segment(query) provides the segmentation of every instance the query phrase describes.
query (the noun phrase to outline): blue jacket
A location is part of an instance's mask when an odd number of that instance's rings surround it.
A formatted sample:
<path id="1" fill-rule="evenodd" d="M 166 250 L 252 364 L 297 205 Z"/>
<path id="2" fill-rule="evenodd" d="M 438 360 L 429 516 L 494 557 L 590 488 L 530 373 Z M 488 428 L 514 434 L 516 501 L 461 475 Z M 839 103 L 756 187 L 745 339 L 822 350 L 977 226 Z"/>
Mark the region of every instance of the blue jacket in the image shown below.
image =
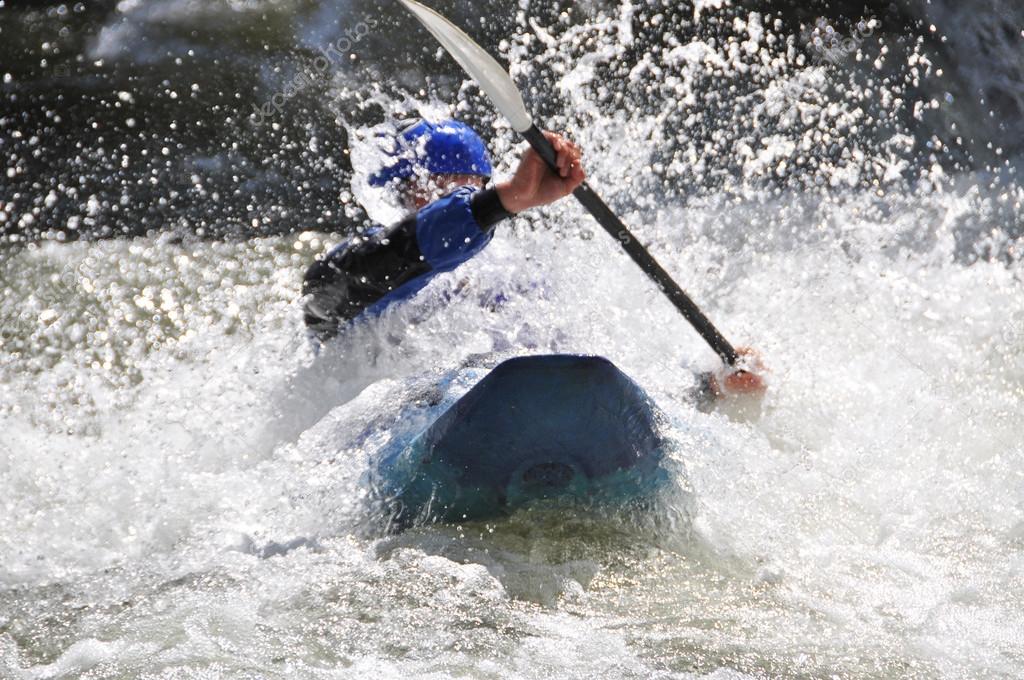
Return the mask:
<path id="1" fill-rule="evenodd" d="M 388 228 L 378 228 L 340 244 L 308 269 L 303 287 L 307 325 L 322 341 L 334 336 L 344 322 L 361 316 L 378 314 L 392 303 L 409 298 L 425 286 L 437 274 L 452 270 L 481 251 L 491 241 L 494 226 L 509 215 L 493 189 L 475 190 L 469 187 L 462 187 L 421 209 L 415 214 Z"/>

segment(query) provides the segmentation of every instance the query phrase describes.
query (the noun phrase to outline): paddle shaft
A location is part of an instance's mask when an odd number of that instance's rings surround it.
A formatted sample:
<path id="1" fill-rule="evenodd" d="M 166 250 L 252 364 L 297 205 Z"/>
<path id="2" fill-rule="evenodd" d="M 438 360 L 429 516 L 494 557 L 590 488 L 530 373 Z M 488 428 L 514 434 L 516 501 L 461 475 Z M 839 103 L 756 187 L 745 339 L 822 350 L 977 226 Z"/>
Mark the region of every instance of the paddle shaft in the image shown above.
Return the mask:
<path id="1" fill-rule="evenodd" d="M 733 366 L 738 358 L 737 352 L 690 298 L 652 256 L 647 251 L 625 225 L 587 184 L 583 183 L 572 194 L 616 241 L 638 266 L 652 279 L 703 338 L 728 365 Z M 522 135 L 553 171 L 557 171 L 555 150 L 550 142 L 535 124 Z"/>

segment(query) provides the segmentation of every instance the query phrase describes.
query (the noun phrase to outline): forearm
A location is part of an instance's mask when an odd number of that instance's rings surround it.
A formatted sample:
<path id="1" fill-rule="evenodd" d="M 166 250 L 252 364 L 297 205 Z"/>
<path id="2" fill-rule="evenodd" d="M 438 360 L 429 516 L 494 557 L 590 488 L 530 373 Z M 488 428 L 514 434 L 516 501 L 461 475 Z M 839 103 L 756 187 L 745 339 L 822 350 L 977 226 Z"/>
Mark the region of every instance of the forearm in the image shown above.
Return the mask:
<path id="1" fill-rule="evenodd" d="M 512 181 L 505 181 L 495 185 L 494 190 L 501 203 L 509 213 L 516 214 L 522 212 L 530 207 L 527 203 L 522 192 L 518 190 Z"/>

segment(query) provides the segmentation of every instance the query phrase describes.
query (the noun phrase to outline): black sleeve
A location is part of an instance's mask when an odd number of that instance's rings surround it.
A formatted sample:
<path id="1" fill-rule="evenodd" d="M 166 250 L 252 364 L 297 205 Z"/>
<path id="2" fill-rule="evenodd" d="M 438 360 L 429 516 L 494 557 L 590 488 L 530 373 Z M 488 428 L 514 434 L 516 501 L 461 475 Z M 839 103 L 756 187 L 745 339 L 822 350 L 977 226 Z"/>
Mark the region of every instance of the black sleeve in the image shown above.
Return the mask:
<path id="1" fill-rule="evenodd" d="M 474 218 L 482 231 L 487 231 L 501 221 L 514 215 L 505 209 L 501 202 L 496 189 L 488 188 L 474 192 L 470 202 L 470 207 Z"/>
<path id="2" fill-rule="evenodd" d="M 701 373 L 696 376 L 696 385 L 690 391 L 688 396 L 700 411 L 708 411 L 717 400 L 717 394 L 714 387 L 714 374 L 710 372 Z"/>
<path id="3" fill-rule="evenodd" d="M 365 309 L 408 281 L 429 271 L 430 267 L 420 252 L 415 235 L 416 223 L 415 215 L 396 224 L 367 236 L 357 236 L 333 250 L 323 259 L 317 261 L 307 270 L 302 292 L 306 296 L 305 311 L 307 325 L 325 338 L 333 335 L 339 323 L 355 317 Z"/>

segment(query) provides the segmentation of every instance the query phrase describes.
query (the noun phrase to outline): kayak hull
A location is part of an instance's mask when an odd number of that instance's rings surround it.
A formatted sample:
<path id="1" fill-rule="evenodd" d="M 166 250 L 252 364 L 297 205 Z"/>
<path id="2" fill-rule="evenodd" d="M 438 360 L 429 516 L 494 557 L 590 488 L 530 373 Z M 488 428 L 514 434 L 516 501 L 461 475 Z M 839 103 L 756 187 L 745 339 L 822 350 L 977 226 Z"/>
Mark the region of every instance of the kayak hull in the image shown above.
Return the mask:
<path id="1" fill-rule="evenodd" d="M 377 490 L 400 523 L 475 520 L 501 516 L 538 500 L 600 504 L 622 503 L 654 493 L 669 478 L 662 464 L 666 447 L 659 429 L 660 413 L 643 390 L 609 361 L 598 356 L 548 355 L 513 358 L 495 367 L 408 444 L 380 459 L 375 475 Z"/>

